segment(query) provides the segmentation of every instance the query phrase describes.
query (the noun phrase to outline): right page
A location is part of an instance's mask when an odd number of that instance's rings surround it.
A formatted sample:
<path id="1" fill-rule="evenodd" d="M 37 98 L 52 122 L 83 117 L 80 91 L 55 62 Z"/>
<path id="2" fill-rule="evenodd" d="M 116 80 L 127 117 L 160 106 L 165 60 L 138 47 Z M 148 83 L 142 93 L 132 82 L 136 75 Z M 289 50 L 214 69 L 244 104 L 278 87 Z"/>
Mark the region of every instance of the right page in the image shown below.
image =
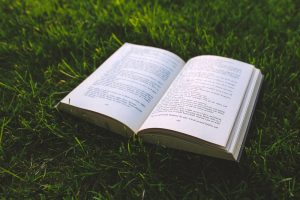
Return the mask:
<path id="1" fill-rule="evenodd" d="M 151 129 L 165 129 L 185 134 L 194 137 L 225 147 L 231 132 L 251 77 L 254 70 L 252 65 L 235 60 L 227 58 L 215 56 L 198 56 L 188 61 L 187 63 L 144 123 L 140 130 Z"/>

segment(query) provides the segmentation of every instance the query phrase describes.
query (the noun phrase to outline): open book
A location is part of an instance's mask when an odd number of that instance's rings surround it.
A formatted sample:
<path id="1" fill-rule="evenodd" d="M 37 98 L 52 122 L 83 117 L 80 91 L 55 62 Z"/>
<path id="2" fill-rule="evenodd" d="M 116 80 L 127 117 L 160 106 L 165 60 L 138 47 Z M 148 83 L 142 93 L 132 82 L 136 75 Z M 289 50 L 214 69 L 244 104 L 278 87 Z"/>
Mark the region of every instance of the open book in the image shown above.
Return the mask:
<path id="1" fill-rule="evenodd" d="M 129 137 L 137 133 L 142 140 L 152 143 L 164 145 L 168 147 L 230 160 L 239 160 L 242 149 L 263 77 L 262 73 L 252 65 L 228 58 L 206 55 L 194 57 L 186 62 L 172 52 L 157 48 L 125 43 L 94 72 L 62 100 L 58 105 L 58 109 L 82 118 L 116 133 Z"/>

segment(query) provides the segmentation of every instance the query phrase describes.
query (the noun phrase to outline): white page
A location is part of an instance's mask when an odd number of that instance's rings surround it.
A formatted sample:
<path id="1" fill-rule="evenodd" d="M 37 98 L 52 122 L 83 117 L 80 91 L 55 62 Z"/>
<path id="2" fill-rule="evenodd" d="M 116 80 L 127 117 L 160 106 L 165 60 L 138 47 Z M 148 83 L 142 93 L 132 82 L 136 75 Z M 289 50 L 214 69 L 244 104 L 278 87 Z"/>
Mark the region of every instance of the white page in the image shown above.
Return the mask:
<path id="1" fill-rule="evenodd" d="M 179 72 L 184 64 L 183 60 L 173 53 L 161 49 L 126 43 L 107 60 L 91 75 L 69 94 L 60 102 L 87 110 L 97 112 L 115 119 L 125 124 L 135 132 L 139 129 L 142 124 Z"/>
<path id="2" fill-rule="evenodd" d="M 163 97 L 143 125 L 141 129 L 154 128 L 159 128 L 173 130 L 177 132 L 181 132 L 222 146 L 225 146 L 236 118 L 247 87 L 253 71 L 253 66 L 236 60 L 215 56 L 200 56 L 189 60 Z"/>
<path id="3" fill-rule="evenodd" d="M 226 145 L 228 146 L 228 152 L 232 153 L 236 160 L 238 160 L 240 155 L 241 155 L 241 147 L 245 144 L 242 142 L 244 142 L 248 133 L 250 124 L 249 124 L 251 120 L 257 100 L 260 88 L 262 83 L 263 77 L 260 70 L 259 69 L 255 69 L 251 80 L 246 93 L 244 101 L 239 112 L 239 115 L 233 128 L 232 132 L 233 136 L 231 139 L 230 144 Z"/>

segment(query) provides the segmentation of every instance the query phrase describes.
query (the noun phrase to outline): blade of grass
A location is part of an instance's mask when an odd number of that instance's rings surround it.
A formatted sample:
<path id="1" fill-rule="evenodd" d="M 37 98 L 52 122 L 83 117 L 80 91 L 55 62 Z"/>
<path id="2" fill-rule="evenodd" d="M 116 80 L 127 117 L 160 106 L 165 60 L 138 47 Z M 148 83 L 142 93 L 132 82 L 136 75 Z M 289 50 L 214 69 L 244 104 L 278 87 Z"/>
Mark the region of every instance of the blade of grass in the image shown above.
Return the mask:
<path id="1" fill-rule="evenodd" d="M 9 174 L 14 177 L 22 181 L 24 181 L 26 180 L 22 178 L 16 174 L 0 166 L 0 170 L 2 170 L 2 173 L 6 173 Z"/>

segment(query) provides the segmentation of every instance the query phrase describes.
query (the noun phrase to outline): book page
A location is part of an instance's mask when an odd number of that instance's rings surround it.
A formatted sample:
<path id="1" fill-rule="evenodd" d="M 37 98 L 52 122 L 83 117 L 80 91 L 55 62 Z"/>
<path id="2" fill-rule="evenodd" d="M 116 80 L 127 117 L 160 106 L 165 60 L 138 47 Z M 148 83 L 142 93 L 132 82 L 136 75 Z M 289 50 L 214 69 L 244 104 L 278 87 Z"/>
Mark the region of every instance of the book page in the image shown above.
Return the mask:
<path id="1" fill-rule="evenodd" d="M 152 47 L 148 47 L 126 43 L 116 52 L 92 74 L 60 102 L 108 116 L 121 122 L 126 125 L 135 132 L 138 130 L 144 121 L 175 78 L 185 63 L 183 60 L 174 54 L 165 50 Z"/>
<path id="2" fill-rule="evenodd" d="M 166 93 L 145 122 L 141 129 L 158 128 L 171 130 L 193 136 L 218 145 L 225 146 L 238 113 L 242 101 L 254 68 L 253 66 L 236 60 L 215 56 L 200 56 L 189 60 L 172 84 Z"/>

